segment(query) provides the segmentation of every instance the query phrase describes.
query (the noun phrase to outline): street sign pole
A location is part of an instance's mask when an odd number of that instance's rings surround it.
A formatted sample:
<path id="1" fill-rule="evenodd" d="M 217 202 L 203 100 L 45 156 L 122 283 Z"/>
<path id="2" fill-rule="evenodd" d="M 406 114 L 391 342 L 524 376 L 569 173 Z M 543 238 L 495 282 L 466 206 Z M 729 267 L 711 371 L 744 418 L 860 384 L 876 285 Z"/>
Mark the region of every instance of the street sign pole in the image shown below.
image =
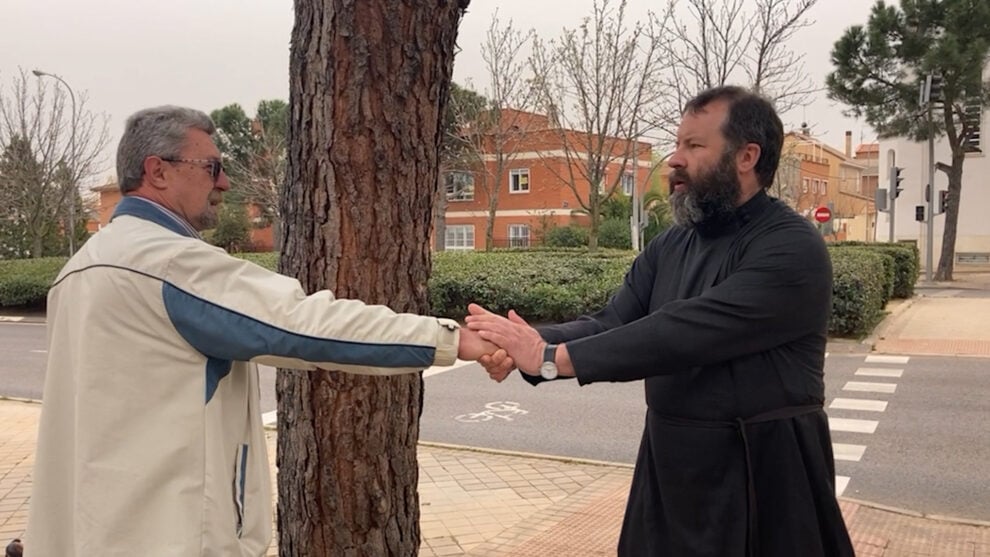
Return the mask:
<path id="1" fill-rule="evenodd" d="M 934 132 L 933 109 L 933 101 L 930 87 L 927 102 L 927 113 L 929 129 L 928 142 L 928 179 L 927 202 L 928 208 L 927 212 L 926 265 L 926 282 L 931 282 L 933 277 L 933 257 L 934 215 L 934 203 L 935 191 L 934 178 L 935 172 L 934 149 Z M 929 75 L 929 84 L 933 78 Z"/>
<path id="2" fill-rule="evenodd" d="M 891 183 L 888 193 L 890 202 L 889 205 L 889 243 L 895 243 L 895 224 L 896 202 L 896 180 L 892 178 Z M 891 166 L 889 171 L 892 175 L 896 175 L 896 166 Z"/>

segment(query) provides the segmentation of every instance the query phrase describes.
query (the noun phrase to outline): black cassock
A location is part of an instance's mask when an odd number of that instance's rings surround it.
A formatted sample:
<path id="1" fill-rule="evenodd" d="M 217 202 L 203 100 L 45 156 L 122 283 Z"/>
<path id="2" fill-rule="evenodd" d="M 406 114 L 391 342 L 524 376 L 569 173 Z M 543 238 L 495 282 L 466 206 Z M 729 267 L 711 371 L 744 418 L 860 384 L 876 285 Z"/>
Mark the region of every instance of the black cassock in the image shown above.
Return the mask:
<path id="1" fill-rule="evenodd" d="M 752 555 L 782 557 L 846 556 L 854 554 L 834 493 L 834 463 L 824 403 L 823 365 L 832 288 L 832 265 L 819 231 L 784 204 L 761 192 L 738 209 L 733 218 L 695 229 L 674 227 L 652 241 L 632 265 L 621 288 L 601 312 L 568 323 L 538 328 L 548 342 L 566 344 L 580 384 L 644 379 L 648 411 L 618 548 L 620 557 L 667 556 L 743 557 Z"/>

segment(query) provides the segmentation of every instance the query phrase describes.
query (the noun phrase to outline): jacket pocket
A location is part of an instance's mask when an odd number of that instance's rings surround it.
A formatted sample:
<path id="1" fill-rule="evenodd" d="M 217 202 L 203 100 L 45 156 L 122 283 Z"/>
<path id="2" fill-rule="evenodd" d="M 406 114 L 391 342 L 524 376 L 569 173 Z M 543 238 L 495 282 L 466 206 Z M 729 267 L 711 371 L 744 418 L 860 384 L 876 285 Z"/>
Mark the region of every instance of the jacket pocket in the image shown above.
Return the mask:
<path id="1" fill-rule="evenodd" d="M 242 533 L 244 520 L 246 472 L 249 444 L 241 444 L 238 448 L 235 460 L 234 483 L 233 488 L 234 502 L 236 513 L 236 533 L 239 538 Z"/>

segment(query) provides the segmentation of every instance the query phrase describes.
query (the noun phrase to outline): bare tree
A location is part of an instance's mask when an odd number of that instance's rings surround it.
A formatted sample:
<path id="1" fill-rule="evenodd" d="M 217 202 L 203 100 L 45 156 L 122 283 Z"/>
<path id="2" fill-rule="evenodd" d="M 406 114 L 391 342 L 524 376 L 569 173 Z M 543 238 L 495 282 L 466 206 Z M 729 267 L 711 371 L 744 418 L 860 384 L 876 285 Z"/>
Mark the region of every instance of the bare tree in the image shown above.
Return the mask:
<path id="1" fill-rule="evenodd" d="M 614 9 L 610 0 L 595 1 L 592 14 L 576 29 L 563 29 L 562 37 L 545 42 L 535 39 L 531 63 L 539 102 L 549 115 L 553 125 L 550 133 L 556 148 L 541 154 L 546 167 L 569 186 L 582 208 L 591 218 L 589 248 L 596 249 L 601 205 L 612 196 L 621 184 L 622 173 L 608 174 L 609 166 L 627 167 L 643 128 L 642 122 L 648 109 L 658 104 L 665 94 L 657 77 L 666 70 L 666 62 L 663 58 L 664 30 L 670 15 L 669 11 L 660 17 L 651 13 L 646 21 L 629 25 L 626 20 L 626 0 L 621 0 Z"/>
<path id="2" fill-rule="evenodd" d="M 496 12 L 492 18 L 481 48 L 488 84 L 486 91 L 490 103 L 488 110 L 481 113 L 477 121 L 471 123 L 472 129 L 468 135 L 478 156 L 481 180 L 479 185 L 487 200 L 487 217 L 485 237 L 485 250 L 490 251 L 494 246 L 494 225 L 501 194 L 508 184 L 507 170 L 510 164 L 521 153 L 524 140 L 529 132 L 539 125 L 541 120 L 528 112 L 532 105 L 533 91 L 529 84 L 527 62 L 520 55 L 522 49 L 533 37 L 533 31 L 523 32 L 515 28 L 511 20 L 503 23 Z"/>
<path id="3" fill-rule="evenodd" d="M 308 292 L 330 288 L 337 296 L 388 305 L 398 311 L 424 313 L 430 310 L 426 287 L 431 265 L 429 236 L 438 175 L 441 120 L 448 97 L 458 26 L 469 1 L 395 2 L 388 0 L 297 0 L 290 52 L 290 103 L 287 179 L 280 198 L 282 229 L 280 271 L 297 278 Z M 422 393 L 421 378 L 414 374 L 391 377 L 372 377 L 341 373 L 280 370 L 277 379 L 278 407 L 278 522 L 281 556 L 407 556 L 416 554 L 420 543 L 417 450 Z"/>
<path id="4" fill-rule="evenodd" d="M 671 135 L 675 135 L 681 109 L 686 101 L 702 90 L 732 83 L 747 86 L 772 100 L 781 114 L 806 103 L 820 89 L 805 70 L 803 56 L 796 53 L 788 44 L 797 32 L 813 23 L 807 16 L 807 11 L 819 0 L 686 0 L 686 7 L 682 9 L 672 5 L 671 10 L 685 22 L 670 26 L 670 40 L 664 43 L 664 56 L 671 62 L 672 70 L 663 79 L 665 87 L 673 93 L 667 104 L 661 105 L 653 120 L 656 125 Z"/>
<path id="5" fill-rule="evenodd" d="M 58 238 L 66 238 L 69 230 L 76 231 L 75 241 L 86 238 L 85 217 L 78 185 L 99 171 L 100 156 L 108 141 L 106 117 L 95 115 L 86 108 L 87 99 L 85 93 L 74 99 L 74 106 L 63 88 L 49 80 L 36 79 L 23 69 L 11 81 L 9 88 L 0 88 L 0 151 L 2 158 L 0 165 L 0 217 L 8 234 L 16 237 L 24 244 L 14 250 L 21 256 L 39 257 L 60 252 Z M 76 222 L 70 223 L 69 214 L 77 214 Z"/>
<path id="6" fill-rule="evenodd" d="M 785 143 L 782 151 L 777 173 L 775 174 L 774 181 L 769 191 L 772 195 L 785 203 L 793 209 L 797 209 L 801 176 L 800 170 L 801 162 L 801 155 L 797 152 L 796 143 Z"/>

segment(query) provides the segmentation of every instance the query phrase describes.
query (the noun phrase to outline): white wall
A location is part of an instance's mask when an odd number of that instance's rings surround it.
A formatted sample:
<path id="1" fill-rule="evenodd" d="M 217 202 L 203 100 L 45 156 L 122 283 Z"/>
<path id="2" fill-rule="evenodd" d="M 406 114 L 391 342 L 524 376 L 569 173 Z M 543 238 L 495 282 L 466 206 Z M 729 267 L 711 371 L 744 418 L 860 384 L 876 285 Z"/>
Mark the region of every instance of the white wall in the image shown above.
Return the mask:
<path id="1" fill-rule="evenodd" d="M 904 169 L 901 173 L 903 190 L 896 200 L 895 237 L 896 241 L 917 240 L 923 267 L 926 261 L 927 223 L 915 222 L 915 205 L 926 205 L 926 217 L 928 210 L 924 197 L 925 187 L 928 181 L 928 143 L 916 143 L 901 138 L 880 141 L 879 188 L 889 188 L 890 164 L 887 151 L 893 150 L 895 154 L 895 165 Z M 990 253 L 990 158 L 986 153 L 990 148 L 990 138 L 983 140 L 983 152 L 967 156 L 963 168 L 963 177 L 956 245 L 955 252 L 977 252 Z M 934 223 L 933 248 L 933 265 L 937 267 L 940 256 L 945 215 L 936 215 Z M 882 242 L 889 241 L 889 212 L 881 212 L 878 217 L 875 240 Z M 935 162 L 951 163 L 950 151 L 947 142 L 943 140 L 935 143 Z M 938 210 L 938 190 L 947 189 L 948 179 L 944 172 L 935 171 L 934 206 Z M 984 131 L 988 119 L 984 112 Z"/>

